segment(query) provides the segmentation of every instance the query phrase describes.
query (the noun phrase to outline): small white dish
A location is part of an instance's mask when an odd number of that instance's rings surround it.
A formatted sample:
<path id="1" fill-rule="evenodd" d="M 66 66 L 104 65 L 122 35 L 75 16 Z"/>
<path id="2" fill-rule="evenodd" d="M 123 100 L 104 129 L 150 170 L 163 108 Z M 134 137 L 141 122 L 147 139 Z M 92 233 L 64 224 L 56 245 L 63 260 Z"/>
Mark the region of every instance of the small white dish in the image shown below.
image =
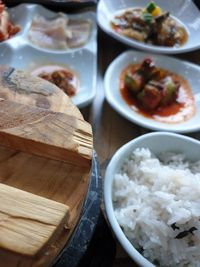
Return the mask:
<path id="1" fill-rule="evenodd" d="M 200 67 L 196 65 L 170 57 L 158 55 L 150 55 L 146 53 L 135 51 L 126 51 L 117 57 L 109 66 L 105 74 L 104 83 L 106 99 L 115 110 L 127 119 L 134 123 L 153 130 L 160 130 L 176 132 L 184 133 L 188 132 L 192 132 L 196 131 L 200 129 L 200 95 L 199 91 L 200 81 Z M 186 79 L 189 83 L 193 94 L 195 99 L 196 109 L 196 114 L 190 119 L 186 121 L 179 123 L 169 123 L 159 122 L 153 119 L 144 116 L 138 113 L 132 109 L 125 101 L 122 97 L 120 93 L 119 86 L 119 78 L 121 73 L 124 68 L 130 64 L 140 62 L 147 57 L 151 57 L 155 62 L 156 66 L 166 69 L 178 74 Z"/>
<path id="2" fill-rule="evenodd" d="M 200 11 L 191 0 L 177 0 L 175 1 L 171 0 L 167 1 L 157 0 L 156 3 L 164 10 L 169 11 L 171 15 L 181 22 L 185 27 L 189 35 L 187 42 L 183 46 L 175 48 L 167 47 L 155 46 L 132 40 L 117 33 L 113 30 L 110 23 L 116 13 L 120 11 L 129 8 L 140 7 L 144 7 L 151 1 L 147 0 L 117 0 L 113 1 L 109 0 L 100 0 L 97 10 L 97 20 L 100 27 L 107 33 L 119 41 L 133 47 L 144 50 L 149 51 L 156 53 L 162 53 L 171 54 L 187 52 L 198 49 L 200 46 L 199 36 L 200 34 Z"/>
<path id="3" fill-rule="evenodd" d="M 92 20 L 92 30 L 90 38 L 86 44 L 82 47 L 68 50 L 56 50 L 40 48 L 33 45 L 28 38 L 28 33 L 33 17 L 38 14 L 50 19 L 56 17 L 57 13 L 51 11 L 39 5 L 31 4 L 21 4 L 8 10 L 11 17 L 11 21 L 15 24 L 19 24 L 21 28 L 20 32 L 11 38 L 3 42 L 0 42 L 0 64 L 10 66 L 20 70 L 27 71 L 33 70 L 33 67 L 37 68 L 43 65 L 51 65 L 49 64 L 65 66 L 74 71 L 77 75 L 80 81 L 80 85 L 76 95 L 71 98 L 74 104 L 81 108 L 85 107 L 92 102 L 96 94 L 97 52 L 96 34 L 97 34 L 95 13 L 90 11 L 88 12 L 81 12 L 75 15 L 67 15 L 72 19 L 77 19 L 79 18 Z M 23 16 L 19 15 L 23 13 Z"/>
<path id="4" fill-rule="evenodd" d="M 71 53 L 57 54 L 48 52 L 44 52 L 37 50 L 32 47 L 26 46 L 21 46 L 14 50 L 9 48 L 5 45 L 6 46 L 2 46 L 3 54 L 2 58 L 0 54 L 0 62 L 4 65 L 8 65 L 17 69 L 25 71 L 30 73 L 39 67 L 47 65 L 57 65 L 65 67 L 68 69 L 73 71 L 77 76 L 79 80 L 79 87 L 77 93 L 73 96 L 71 98 L 74 104 L 81 108 L 91 103 L 96 94 L 96 63 L 94 59 L 94 55 L 90 51 L 86 50 L 82 51 L 82 50 L 78 51 L 75 53 Z"/>
<path id="5" fill-rule="evenodd" d="M 123 232 L 115 217 L 112 199 L 112 186 L 114 177 L 116 173 L 118 173 L 125 160 L 130 154 L 134 150 L 137 148 L 141 148 L 143 147 L 148 148 L 156 155 L 162 152 L 168 152 L 181 153 L 185 154 L 187 160 L 191 161 L 195 161 L 199 160 L 200 142 L 192 138 L 184 136 L 177 134 L 165 132 L 157 132 L 143 135 L 129 142 L 123 146 L 115 153 L 110 162 L 106 170 L 104 182 L 104 200 L 106 212 L 108 219 L 114 233 L 122 246 L 129 255 L 139 266 L 146 267 L 156 267 L 151 263 L 138 252 L 130 242 Z"/>

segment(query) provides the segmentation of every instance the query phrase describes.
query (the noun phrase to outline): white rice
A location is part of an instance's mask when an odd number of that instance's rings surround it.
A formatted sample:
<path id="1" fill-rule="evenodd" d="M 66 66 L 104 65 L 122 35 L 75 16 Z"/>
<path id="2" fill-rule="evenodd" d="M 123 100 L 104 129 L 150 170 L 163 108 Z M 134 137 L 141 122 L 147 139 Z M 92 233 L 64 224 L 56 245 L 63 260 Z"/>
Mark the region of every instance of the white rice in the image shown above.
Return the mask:
<path id="1" fill-rule="evenodd" d="M 184 155 L 180 154 L 165 153 L 157 158 L 146 148 L 135 149 L 123 165 L 120 173 L 115 175 L 113 186 L 113 200 L 115 215 L 118 222 L 126 235 L 135 248 L 139 250 L 148 260 L 157 266 L 182 266 L 190 266 L 195 267 L 200 266 L 200 161 L 192 164 L 184 159 Z M 186 237 L 181 237 L 185 233 Z"/>

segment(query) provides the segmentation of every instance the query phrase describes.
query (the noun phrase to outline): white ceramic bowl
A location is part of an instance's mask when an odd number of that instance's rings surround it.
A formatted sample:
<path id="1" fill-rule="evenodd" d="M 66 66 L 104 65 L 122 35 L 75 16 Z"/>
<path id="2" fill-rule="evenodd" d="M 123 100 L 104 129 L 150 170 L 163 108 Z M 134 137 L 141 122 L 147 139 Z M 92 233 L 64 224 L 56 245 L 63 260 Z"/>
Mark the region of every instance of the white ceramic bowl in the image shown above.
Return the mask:
<path id="1" fill-rule="evenodd" d="M 97 20 L 100 27 L 107 33 L 114 38 L 121 42 L 133 47 L 144 50 L 149 51 L 156 53 L 165 53 L 170 54 L 181 53 L 191 51 L 199 48 L 200 46 L 199 38 L 200 32 L 200 14 L 199 10 L 191 0 L 170 0 L 166 1 L 160 0 L 156 0 L 156 3 L 164 10 L 169 11 L 172 16 L 174 17 L 184 25 L 189 35 L 187 42 L 183 46 L 175 48 L 169 47 L 156 46 L 142 43 L 121 35 L 115 32 L 112 28 L 110 23 L 113 18 L 115 14 L 122 10 L 129 8 L 140 7 L 144 7 L 151 1 L 147 0 L 100 0 L 98 5 L 97 12 Z"/>
<path id="2" fill-rule="evenodd" d="M 156 132 L 154 133 L 149 133 L 134 139 L 123 146 L 118 150 L 112 158 L 108 166 L 105 174 L 104 189 L 104 199 L 106 211 L 107 216 L 110 224 L 117 238 L 125 250 L 134 261 L 138 264 L 143 267 L 151 267 L 155 266 L 142 256 L 133 246 L 124 234 L 115 217 L 114 212 L 112 200 L 112 186 L 114 175 L 119 172 L 122 165 L 124 161 L 130 154 L 134 150 L 139 147 L 141 148 L 144 147 L 149 148 L 155 155 L 162 152 L 169 151 L 178 153 L 182 153 L 186 155 L 186 159 L 190 161 L 196 161 L 200 159 L 200 142 L 192 138 L 177 134 L 165 132 Z"/>
<path id="3" fill-rule="evenodd" d="M 198 131 L 200 128 L 200 96 L 199 92 L 200 78 L 200 66 L 185 61 L 170 57 L 155 54 L 151 54 L 132 50 L 128 50 L 119 55 L 116 59 L 113 60 L 107 69 L 105 74 L 104 81 L 104 85 L 106 98 L 110 105 L 120 114 L 132 122 L 142 126 L 150 129 L 174 132 L 185 133 Z M 189 82 L 192 92 L 194 96 L 196 107 L 196 113 L 193 117 L 188 120 L 178 123 L 170 123 L 160 122 L 150 118 L 144 116 L 135 111 L 125 102 L 120 93 L 119 86 L 119 78 L 122 70 L 130 64 L 133 64 L 138 62 L 142 62 L 146 57 L 152 58 L 157 66 L 175 73 L 183 77 Z"/>

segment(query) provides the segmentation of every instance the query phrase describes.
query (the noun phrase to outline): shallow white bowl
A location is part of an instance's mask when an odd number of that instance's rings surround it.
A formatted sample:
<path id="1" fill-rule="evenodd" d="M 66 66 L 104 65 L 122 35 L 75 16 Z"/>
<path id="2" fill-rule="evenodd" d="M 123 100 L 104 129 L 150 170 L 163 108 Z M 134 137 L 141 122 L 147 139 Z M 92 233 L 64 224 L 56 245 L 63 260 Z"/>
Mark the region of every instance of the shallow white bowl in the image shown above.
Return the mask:
<path id="1" fill-rule="evenodd" d="M 105 92 L 106 98 L 111 106 L 124 117 L 132 122 L 147 128 L 155 130 L 159 130 L 177 132 L 181 133 L 192 132 L 196 131 L 200 129 L 200 95 L 199 91 L 200 83 L 200 67 L 197 65 L 170 57 L 147 53 L 136 51 L 131 50 L 123 53 L 116 58 L 109 66 L 107 70 L 104 78 L 104 82 Z M 119 78 L 122 71 L 128 65 L 143 61 L 145 57 L 151 57 L 155 62 L 156 66 L 169 70 L 181 76 L 186 79 L 189 83 L 193 93 L 197 110 L 195 116 L 188 120 L 180 123 L 169 123 L 159 122 L 153 119 L 145 117 L 132 109 L 125 101 L 122 97 L 120 93 L 119 86 Z"/>
<path id="2" fill-rule="evenodd" d="M 124 234 L 115 217 L 114 212 L 112 200 L 112 185 L 115 173 L 118 173 L 125 160 L 131 153 L 131 152 L 137 148 L 149 148 L 155 155 L 164 152 L 168 151 L 178 153 L 182 153 L 186 155 L 186 159 L 190 161 L 196 161 L 200 159 L 199 153 L 200 149 L 200 142 L 192 138 L 177 134 L 165 132 L 156 132 L 154 133 L 149 133 L 134 139 L 123 146 L 115 153 L 110 162 L 106 170 L 104 184 L 104 200 L 106 211 L 107 216 L 110 224 L 117 238 L 125 250 L 134 261 L 138 264 L 143 267 L 153 267 L 154 265 L 141 255 L 133 246 Z"/>
<path id="3" fill-rule="evenodd" d="M 164 10 L 169 11 L 171 15 L 181 22 L 185 27 L 189 34 L 188 40 L 182 47 L 175 48 L 156 46 L 145 44 L 141 42 L 135 41 L 131 39 L 121 35 L 115 32 L 112 28 L 110 23 L 114 15 L 121 10 L 128 8 L 140 7 L 144 7 L 151 1 L 147 0 L 100 0 L 98 5 L 97 12 L 97 20 L 100 27 L 107 33 L 119 41 L 126 44 L 136 48 L 157 53 L 165 53 L 169 54 L 180 53 L 191 51 L 199 48 L 200 46 L 199 38 L 200 32 L 200 11 L 191 0 L 170 0 L 166 1 L 160 0 L 156 0 L 156 3 Z"/>

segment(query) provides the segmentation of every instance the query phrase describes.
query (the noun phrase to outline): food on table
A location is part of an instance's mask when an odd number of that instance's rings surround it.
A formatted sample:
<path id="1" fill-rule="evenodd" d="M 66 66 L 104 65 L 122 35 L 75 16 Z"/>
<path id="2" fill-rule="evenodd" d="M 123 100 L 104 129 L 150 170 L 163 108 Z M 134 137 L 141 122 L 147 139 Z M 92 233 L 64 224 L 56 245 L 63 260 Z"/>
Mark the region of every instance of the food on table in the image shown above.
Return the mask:
<path id="1" fill-rule="evenodd" d="M 63 66 L 53 65 L 45 65 L 47 66 L 42 66 L 38 68 L 31 72 L 32 75 L 38 76 L 54 84 L 64 91 L 70 97 L 75 95 L 78 89 L 79 85 L 79 81 L 77 75 L 71 70 L 67 68 L 61 67 Z"/>
<path id="2" fill-rule="evenodd" d="M 170 47 L 178 47 L 183 45 L 187 41 L 188 35 L 186 30 L 182 24 L 181 24 L 171 16 L 169 12 L 164 11 L 157 5 L 153 2 L 151 2 L 144 8 L 130 8 L 126 10 L 115 16 L 111 23 L 112 28 L 118 33 L 122 35 L 138 41 L 154 45 Z"/>
<path id="3" fill-rule="evenodd" d="M 200 255 L 199 251 L 200 247 L 200 161 L 194 162 L 190 162 L 186 160 L 184 155 L 168 152 L 155 156 L 148 148 L 138 148 L 132 151 L 130 157 L 125 160 L 119 173 L 115 175 L 113 183 L 113 202 L 115 215 L 118 222 L 127 237 L 136 249 L 137 249 L 150 261 L 157 266 L 168 267 L 177 266 L 175 267 L 199 266 L 200 259 Z"/>
<path id="4" fill-rule="evenodd" d="M 8 39 L 14 35 L 21 30 L 19 25 L 13 25 L 11 21 L 10 22 L 10 17 L 7 11 L 6 10 L 5 6 L 1 0 L 0 1 L 0 42 L 4 41 Z"/>
<path id="5" fill-rule="evenodd" d="M 189 119 L 194 115 L 196 110 L 194 98 L 190 87 L 187 81 L 180 76 L 167 70 L 155 66 L 155 62 L 150 58 L 145 58 L 142 63 L 132 64 L 126 67 L 122 72 L 120 76 L 120 91 L 123 98 L 126 102 L 129 105 L 137 112 L 147 117 L 149 117 L 159 121 L 173 123 L 185 121 Z"/>
<path id="6" fill-rule="evenodd" d="M 33 18 L 31 26 L 29 30 L 29 38 L 32 43 L 37 46 L 42 48 L 55 49 L 60 49 L 75 48 L 83 46 L 88 40 L 91 34 L 92 24 L 90 20 L 78 19 L 70 19 L 63 14 L 58 14 L 57 18 L 49 20 L 39 15 L 38 15 Z"/>

